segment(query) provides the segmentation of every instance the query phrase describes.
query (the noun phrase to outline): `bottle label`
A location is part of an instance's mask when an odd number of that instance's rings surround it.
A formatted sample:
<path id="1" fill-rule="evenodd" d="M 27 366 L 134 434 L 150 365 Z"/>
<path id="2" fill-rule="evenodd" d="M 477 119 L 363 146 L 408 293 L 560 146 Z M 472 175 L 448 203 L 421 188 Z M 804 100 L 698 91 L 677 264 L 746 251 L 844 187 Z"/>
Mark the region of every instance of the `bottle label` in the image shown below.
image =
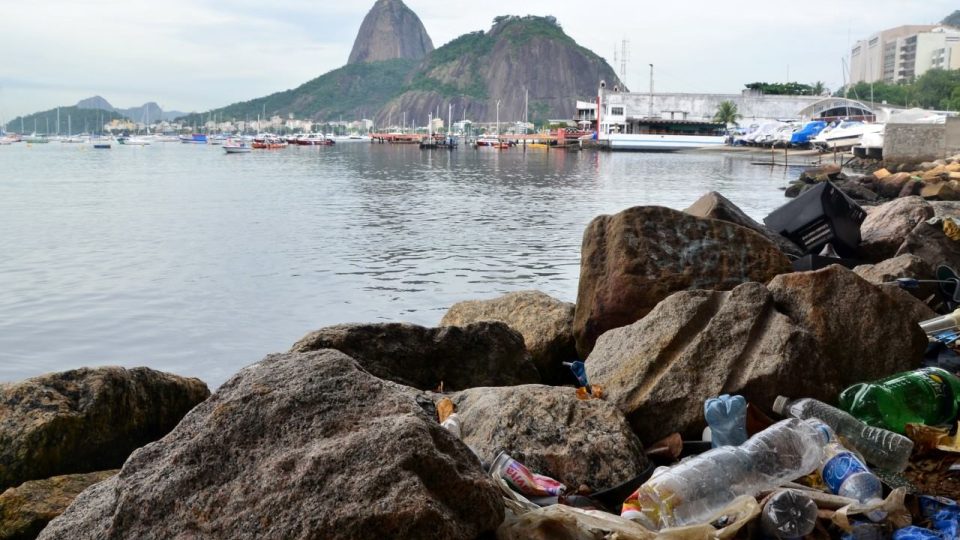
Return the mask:
<path id="1" fill-rule="evenodd" d="M 826 484 L 832 493 L 837 494 L 841 486 L 846 479 L 855 474 L 862 472 L 868 472 L 865 466 L 852 452 L 842 452 L 837 454 L 825 463 L 822 472 L 823 479 Z"/>

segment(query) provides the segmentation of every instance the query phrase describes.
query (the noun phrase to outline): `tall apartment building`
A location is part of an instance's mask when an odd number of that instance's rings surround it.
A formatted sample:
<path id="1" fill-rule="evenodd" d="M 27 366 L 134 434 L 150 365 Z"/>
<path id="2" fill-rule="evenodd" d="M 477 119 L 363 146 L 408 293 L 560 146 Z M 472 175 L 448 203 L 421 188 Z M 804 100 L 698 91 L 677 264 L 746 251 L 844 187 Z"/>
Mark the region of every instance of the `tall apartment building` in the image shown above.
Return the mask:
<path id="1" fill-rule="evenodd" d="M 911 80 L 921 75 L 930 69 L 960 69 L 960 29 L 945 26 L 929 25 L 908 25 L 882 31 L 856 43 L 851 50 L 849 67 L 851 84 L 862 82 L 877 82 L 894 83 Z"/>

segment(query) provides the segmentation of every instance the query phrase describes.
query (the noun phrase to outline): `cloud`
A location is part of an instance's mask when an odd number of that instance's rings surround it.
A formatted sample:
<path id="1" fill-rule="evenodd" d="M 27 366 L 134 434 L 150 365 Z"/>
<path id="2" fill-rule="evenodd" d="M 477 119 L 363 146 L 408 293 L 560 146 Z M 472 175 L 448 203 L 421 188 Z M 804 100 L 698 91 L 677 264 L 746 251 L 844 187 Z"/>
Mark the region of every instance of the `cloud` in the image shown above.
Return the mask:
<path id="1" fill-rule="evenodd" d="M 8 49 L 0 66 L 0 118 L 73 103 L 99 93 L 118 106 L 134 106 L 153 99 L 168 109 L 203 110 L 291 88 L 344 64 L 362 19 L 372 3 L 323 0 L 167 0 L 160 2 L 141 0 L 32 0 L 28 2 L 3 1 L 0 32 Z M 405 0 L 424 23 L 437 47 L 464 33 L 488 29 L 495 15 L 555 15 L 572 37 L 613 63 L 614 47 L 623 39 L 630 39 L 631 58 L 627 80 L 633 89 L 646 90 L 650 63 L 654 63 L 657 90 L 735 92 L 751 81 L 792 79 L 803 82 L 822 80 L 835 87 L 843 82 L 841 59 L 847 54 L 850 42 L 891 26 L 937 22 L 956 7 L 945 0 L 906 2 L 899 0 L 809 0 L 803 3 L 733 0 L 723 3 L 694 0 L 653 4 L 634 0 L 599 0 L 588 5 L 552 0 L 453 2 L 446 0 Z"/>

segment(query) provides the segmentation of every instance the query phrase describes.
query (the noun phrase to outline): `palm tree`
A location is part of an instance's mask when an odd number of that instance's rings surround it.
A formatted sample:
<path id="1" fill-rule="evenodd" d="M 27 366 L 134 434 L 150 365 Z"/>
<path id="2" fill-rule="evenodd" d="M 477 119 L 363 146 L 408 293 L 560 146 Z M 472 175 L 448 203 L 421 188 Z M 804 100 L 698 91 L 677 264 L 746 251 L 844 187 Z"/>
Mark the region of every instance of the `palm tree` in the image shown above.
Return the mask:
<path id="1" fill-rule="evenodd" d="M 816 81 L 812 86 L 812 95 L 817 96 L 821 96 L 829 92 L 825 85 L 822 81 Z"/>
<path id="2" fill-rule="evenodd" d="M 718 106 L 717 111 L 713 119 L 714 122 L 726 125 L 737 125 L 737 121 L 742 118 L 738 111 L 737 105 L 728 100 L 721 102 Z"/>

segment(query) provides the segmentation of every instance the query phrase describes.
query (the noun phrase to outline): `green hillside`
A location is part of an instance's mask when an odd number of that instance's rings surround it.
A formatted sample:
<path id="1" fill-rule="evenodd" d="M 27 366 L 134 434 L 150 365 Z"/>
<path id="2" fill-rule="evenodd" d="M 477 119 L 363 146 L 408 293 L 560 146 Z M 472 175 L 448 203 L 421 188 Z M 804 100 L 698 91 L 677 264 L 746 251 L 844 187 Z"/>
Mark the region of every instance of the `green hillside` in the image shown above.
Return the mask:
<path id="1" fill-rule="evenodd" d="M 386 61 L 348 65 L 318 77 L 296 88 L 199 114 L 187 115 L 183 120 L 187 123 L 199 123 L 213 113 L 224 120 L 238 121 L 255 119 L 264 112 L 268 118 L 274 115 L 286 116 L 292 113 L 296 118 L 317 120 L 334 119 L 341 116 L 345 119 L 355 119 L 363 117 L 371 117 L 390 99 L 403 91 L 409 76 L 418 63 L 412 60 L 397 59 Z"/>
<path id="2" fill-rule="evenodd" d="M 126 117 L 115 112 L 71 106 L 59 108 L 60 128 L 60 134 L 73 134 L 85 132 L 99 132 L 103 125 L 115 119 L 127 119 Z M 57 134 L 57 108 L 15 118 L 7 122 L 7 131 L 22 133 Z"/>

